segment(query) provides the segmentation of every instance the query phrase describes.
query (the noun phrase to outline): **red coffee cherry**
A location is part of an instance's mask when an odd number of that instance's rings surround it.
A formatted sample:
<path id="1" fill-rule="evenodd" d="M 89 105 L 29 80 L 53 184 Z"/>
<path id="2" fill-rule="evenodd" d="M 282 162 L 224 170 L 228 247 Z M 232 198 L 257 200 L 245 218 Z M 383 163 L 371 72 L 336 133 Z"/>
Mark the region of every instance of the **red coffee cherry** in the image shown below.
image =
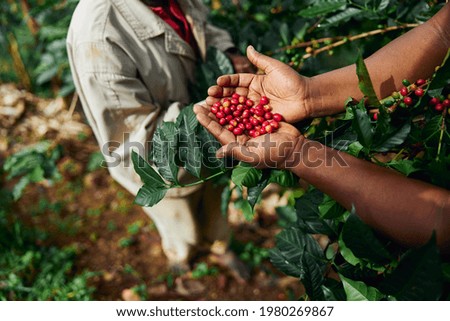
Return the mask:
<path id="1" fill-rule="evenodd" d="M 426 80 L 422 79 L 418 79 L 416 82 L 417 86 L 421 86 L 425 84 L 426 82 Z"/>
<path id="2" fill-rule="evenodd" d="M 278 113 L 274 113 L 276 114 L 273 114 L 273 120 L 277 122 L 279 122 L 283 121 L 283 116 Z"/>
<path id="3" fill-rule="evenodd" d="M 450 106 L 450 100 L 449 99 L 445 99 L 442 103 L 443 106 L 447 108 Z"/>
<path id="4" fill-rule="evenodd" d="M 275 132 L 280 126 L 279 122 L 283 121 L 283 118 L 280 114 L 271 112 L 272 108 L 269 104 L 269 99 L 264 96 L 261 97 L 259 103 L 257 104 L 252 100 L 240 95 L 234 92 L 231 97 L 224 98 L 220 101 L 215 103 L 211 106 L 210 111 L 215 114 L 220 125 L 223 126 L 237 136 L 245 134 L 254 138 L 269 133 Z"/>
<path id="5" fill-rule="evenodd" d="M 439 112 L 443 111 L 444 107 L 443 104 L 439 103 L 435 105 L 434 109 Z"/>
<path id="6" fill-rule="evenodd" d="M 434 97 L 430 99 L 429 104 L 431 105 L 435 105 L 439 103 L 440 103 L 440 99 L 438 97 Z"/>
<path id="7" fill-rule="evenodd" d="M 374 113 L 373 116 L 373 120 L 376 121 L 378 120 L 378 113 Z"/>
<path id="8" fill-rule="evenodd" d="M 399 92 L 401 92 L 399 93 L 403 96 L 407 96 L 409 92 L 407 87 L 402 87 Z"/>
<path id="9" fill-rule="evenodd" d="M 421 88 L 419 88 L 415 90 L 414 93 L 417 97 L 422 97 L 424 94 L 424 90 Z"/>
<path id="10" fill-rule="evenodd" d="M 410 105 L 414 102 L 413 101 L 411 97 L 405 97 L 403 100 L 404 103 L 409 106 Z"/>
<path id="11" fill-rule="evenodd" d="M 260 104 L 265 105 L 269 103 L 269 99 L 265 96 L 262 96 L 260 99 Z"/>

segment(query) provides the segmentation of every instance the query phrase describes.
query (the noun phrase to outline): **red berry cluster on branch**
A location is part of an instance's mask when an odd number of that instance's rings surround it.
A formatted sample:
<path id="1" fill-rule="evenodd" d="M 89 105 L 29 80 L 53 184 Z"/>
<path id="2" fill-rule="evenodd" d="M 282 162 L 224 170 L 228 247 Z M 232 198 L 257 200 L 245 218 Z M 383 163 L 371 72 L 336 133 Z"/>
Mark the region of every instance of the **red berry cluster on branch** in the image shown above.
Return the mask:
<path id="1" fill-rule="evenodd" d="M 245 134 L 253 138 L 269 133 L 273 133 L 280 127 L 279 123 L 284 119 L 279 113 L 272 113 L 272 109 L 269 103 L 269 99 L 264 96 L 261 97 L 259 103 L 255 105 L 254 101 L 238 94 L 234 93 L 230 98 L 224 98 L 220 101 L 215 103 L 211 106 L 210 111 L 215 115 L 218 120 L 219 124 L 223 126 L 237 136 Z"/>
<path id="2" fill-rule="evenodd" d="M 404 79 L 402 82 L 403 86 L 398 92 L 394 92 L 391 96 L 386 98 L 382 100 L 383 105 L 386 107 L 388 112 L 394 112 L 398 106 L 405 108 L 415 105 L 426 93 L 429 81 L 424 79 L 419 79 L 415 81 L 417 82 L 411 84 L 408 80 Z M 432 97 L 428 102 L 429 105 L 434 107 L 434 110 L 438 112 L 442 112 L 450 106 L 450 96 L 446 98 L 442 96 Z M 372 112 L 372 118 L 375 122 L 378 118 L 378 110 Z"/>

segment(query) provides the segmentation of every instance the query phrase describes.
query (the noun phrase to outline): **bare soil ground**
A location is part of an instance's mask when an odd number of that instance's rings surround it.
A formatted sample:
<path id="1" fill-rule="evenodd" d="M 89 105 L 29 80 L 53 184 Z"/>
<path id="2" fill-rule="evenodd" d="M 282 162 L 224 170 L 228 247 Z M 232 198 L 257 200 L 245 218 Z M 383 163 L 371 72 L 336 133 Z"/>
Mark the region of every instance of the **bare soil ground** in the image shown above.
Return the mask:
<path id="1" fill-rule="evenodd" d="M 95 139 L 85 121 L 78 103 L 61 99 L 49 100 L 41 99 L 18 89 L 12 85 L 0 85 L 0 166 L 7 156 L 30 144 L 46 139 L 62 145 L 65 155 L 57 163 L 63 178 L 53 184 L 46 182 L 29 186 L 20 200 L 15 206 L 15 211 L 30 225 L 36 226 L 47 232 L 49 236 L 47 243 L 62 246 L 71 246 L 77 249 L 76 268 L 78 272 L 86 270 L 98 272 L 91 280 L 91 285 L 95 287 L 94 300 L 135 300 L 139 299 L 158 300 L 279 300 L 298 299 L 304 291 L 298 280 L 282 275 L 276 271 L 267 259 L 251 267 L 251 279 L 245 284 L 239 283 L 225 270 L 216 265 L 209 255 L 198 256 L 193 263 L 194 270 L 202 263 L 206 263 L 209 270 L 218 272 L 198 278 L 190 272 L 180 276 L 171 274 L 166 265 L 166 259 L 161 248 L 159 235 L 154 225 L 139 206 L 133 205 L 133 196 L 112 180 L 105 168 L 98 168 L 92 171 L 88 170 L 89 159 L 98 149 Z M 231 203 L 229 217 L 233 232 L 232 248 L 239 252 L 250 242 L 257 248 L 269 249 L 274 246 L 274 236 L 279 230 L 273 208 L 282 201 L 275 196 L 267 203 L 260 205 L 254 222 L 246 222 Z"/>

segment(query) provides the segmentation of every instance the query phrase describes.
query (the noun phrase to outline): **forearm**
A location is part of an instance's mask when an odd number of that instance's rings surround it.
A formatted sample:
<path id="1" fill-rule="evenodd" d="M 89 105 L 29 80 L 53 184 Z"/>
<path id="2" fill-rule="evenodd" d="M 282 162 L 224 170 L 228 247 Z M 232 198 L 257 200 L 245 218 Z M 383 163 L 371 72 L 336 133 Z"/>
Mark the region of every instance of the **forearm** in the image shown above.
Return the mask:
<path id="1" fill-rule="evenodd" d="M 415 180 L 407 178 L 396 172 L 356 158 L 350 155 L 336 151 L 317 142 L 305 140 L 298 144 L 297 152 L 291 159 L 289 169 L 297 175 L 332 197 L 349 210 L 354 206 L 359 217 L 366 223 L 387 236 L 407 246 L 415 246 L 425 243 L 431 236 L 433 229 L 437 232 L 438 243 L 442 249 L 448 251 L 450 242 L 450 193 L 443 189 Z"/>
<path id="2" fill-rule="evenodd" d="M 431 76 L 436 66 L 440 65 L 450 46 L 450 31 L 448 27 L 450 23 L 450 3 L 443 7 L 435 16 L 422 25 L 417 27 L 391 42 L 366 59 L 365 61 L 378 97 L 383 98 L 402 87 L 401 80 L 406 79 L 414 81 L 420 78 L 424 79 Z M 358 82 L 355 65 L 345 67 L 311 78 L 310 93 L 311 101 L 308 102 L 312 117 L 318 117 L 337 113 L 343 111 L 344 102 L 349 96 L 358 100 L 363 97 L 358 87 Z"/>

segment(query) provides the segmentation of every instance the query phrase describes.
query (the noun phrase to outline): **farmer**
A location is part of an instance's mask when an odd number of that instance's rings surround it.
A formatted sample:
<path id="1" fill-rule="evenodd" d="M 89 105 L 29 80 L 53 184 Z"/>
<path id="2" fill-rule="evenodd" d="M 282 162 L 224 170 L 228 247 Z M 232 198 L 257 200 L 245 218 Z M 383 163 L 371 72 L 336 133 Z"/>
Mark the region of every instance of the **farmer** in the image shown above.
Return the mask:
<path id="1" fill-rule="evenodd" d="M 206 22 L 207 11 L 200 0 L 154 0 L 150 1 L 128 0 L 81 0 L 73 15 L 67 39 L 68 54 L 75 85 L 85 113 L 103 153 L 112 177 L 135 196 L 142 184 L 130 161 L 131 147 L 135 148 L 143 155 L 147 155 L 147 145 L 158 123 L 162 121 L 174 121 L 182 108 L 191 101 L 187 85 L 193 80 L 196 63 L 205 58 L 207 46 L 213 46 L 226 53 L 231 60 L 237 72 L 253 72 L 253 67 L 246 57 L 238 54 L 228 33 L 211 25 Z M 154 207 L 144 209 L 155 223 L 162 238 L 162 247 L 171 268 L 184 270 L 188 269 L 188 261 L 197 249 L 206 244 L 219 261 L 236 270 L 239 264 L 228 248 L 229 233 L 226 220 L 220 213 L 219 200 L 211 196 L 221 192 L 216 188 L 200 186 L 189 188 L 170 190 L 164 200 Z M 191 179 L 184 170 L 180 175 L 181 182 Z"/>
<path id="2" fill-rule="evenodd" d="M 339 69 L 310 78 L 303 77 L 285 64 L 257 52 L 250 46 L 246 53 L 251 62 L 263 71 L 265 75 L 239 74 L 221 76 L 217 81 L 218 86 L 211 87 L 208 92 L 210 96 L 206 101 L 210 106 L 220 98 L 230 96 L 235 92 L 256 100 L 263 96 L 269 97 L 274 112 L 282 114 L 287 122 L 282 124 L 277 132 L 251 139 L 240 135 L 238 141 L 233 134 L 218 124 L 206 105 L 195 105 L 198 120 L 224 145 L 217 153 L 218 157 L 230 156 L 258 167 L 271 167 L 289 170 L 332 197 L 349 210 L 354 206 L 361 219 L 394 240 L 408 246 L 417 246 L 427 242 L 435 229 L 438 244 L 443 252 L 450 252 L 450 191 L 423 182 L 407 178 L 400 174 L 327 147 L 317 142 L 308 140 L 290 124 L 309 117 L 320 117 L 343 112 L 343 103 L 347 97 L 363 98 L 358 88 L 358 81 L 354 65 Z M 378 97 L 390 96 L 402 79 L 428 78 L 442 61 L 450 47 L 450 4 L 447 4 L 430 20 L 393 41 L 365 60 Z"/>

